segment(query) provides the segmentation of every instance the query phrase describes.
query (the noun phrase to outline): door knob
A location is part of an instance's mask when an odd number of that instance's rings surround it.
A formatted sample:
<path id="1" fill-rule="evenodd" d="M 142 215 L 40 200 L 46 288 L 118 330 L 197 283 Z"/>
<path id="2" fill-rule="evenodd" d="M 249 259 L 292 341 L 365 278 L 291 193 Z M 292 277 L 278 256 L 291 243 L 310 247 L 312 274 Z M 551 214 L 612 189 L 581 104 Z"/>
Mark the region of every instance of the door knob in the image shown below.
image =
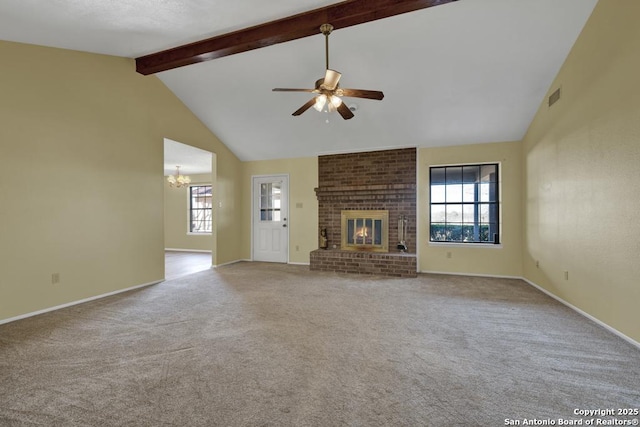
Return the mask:
<path id="1" fill-rule="evenodd" d="M 285 224 L 283 224 L 283 227 L 287 227 L 287 225 Z"/>

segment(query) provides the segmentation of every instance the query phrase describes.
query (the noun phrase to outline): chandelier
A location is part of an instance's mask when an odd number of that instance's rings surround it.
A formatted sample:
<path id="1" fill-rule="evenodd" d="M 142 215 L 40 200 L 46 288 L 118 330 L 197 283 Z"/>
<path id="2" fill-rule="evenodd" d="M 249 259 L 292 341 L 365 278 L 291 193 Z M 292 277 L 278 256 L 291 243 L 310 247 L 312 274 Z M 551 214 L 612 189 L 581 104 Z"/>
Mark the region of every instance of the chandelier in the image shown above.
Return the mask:
<path id="1" fill-rule="evenodd" d="M 170 186 L 178 188 L 189 185 L 191 182 L 191 180 L 189 176 L 184 176 L 180 174 L 180 166 L 176 166 L 176 171 L 175 175 L 172 175 L 168 176 L 167 180 Z"/>

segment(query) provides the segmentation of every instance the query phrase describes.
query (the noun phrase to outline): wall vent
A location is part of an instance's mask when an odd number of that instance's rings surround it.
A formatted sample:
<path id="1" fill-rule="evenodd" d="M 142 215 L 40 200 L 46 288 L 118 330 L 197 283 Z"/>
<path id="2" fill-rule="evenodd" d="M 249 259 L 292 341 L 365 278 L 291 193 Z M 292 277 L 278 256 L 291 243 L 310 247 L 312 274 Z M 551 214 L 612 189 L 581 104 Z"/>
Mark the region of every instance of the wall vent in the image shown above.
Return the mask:
<path id="1" fill-rule="evenodd" d="M 559 88 L 551 94 L 548 99 L 548 106 L 550 107 L 560 99 L 561 93 L 561 89 Z"/>

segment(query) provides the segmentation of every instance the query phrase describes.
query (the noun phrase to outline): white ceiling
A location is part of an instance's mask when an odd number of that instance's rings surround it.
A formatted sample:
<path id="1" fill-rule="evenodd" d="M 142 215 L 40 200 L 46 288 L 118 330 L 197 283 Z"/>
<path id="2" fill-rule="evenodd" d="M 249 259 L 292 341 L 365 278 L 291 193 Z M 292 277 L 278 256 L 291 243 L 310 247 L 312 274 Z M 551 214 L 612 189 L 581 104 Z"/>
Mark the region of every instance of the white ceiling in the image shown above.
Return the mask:
<path id="1" fill-rule="evenodd" d="M 345 98 L 346 105 L 357 104 L 354 118 L 346 122 L 335 113 L 329 115 L 310 110 L 297 118 L 290 114 L 307 101 L 310 94 L 271 92 L 274 87 L 312 88 L 315 80 L 324 75 L 324 36 L 311 37 L 159 73 L 158 77 L 242 160 L 258 160 L 399 147 L 425 147 L 521 140 L 554 78 L 598 0 L 460 0 L 456 2 L 334 31 L 330 38 L 330 67 L 342 72 L 341 87 L 384 91 L 386 97 L 381 101 Z M 208 0 L 47 0 L 1 0 L 0 5 L 0 39 L 129 57 L 135 57 L 331 4 L 336 1 L 290 0 L 223 2 Z"/>
<path id="2" fill-rule="evenodd" d="M 164 176 L 175 175 L 178 165 L 180 168 L 180 173 L 184 175 L 211 173 L 212 169 L 212 153 L 195 147 L 165 138 L 164 141 Z"/>

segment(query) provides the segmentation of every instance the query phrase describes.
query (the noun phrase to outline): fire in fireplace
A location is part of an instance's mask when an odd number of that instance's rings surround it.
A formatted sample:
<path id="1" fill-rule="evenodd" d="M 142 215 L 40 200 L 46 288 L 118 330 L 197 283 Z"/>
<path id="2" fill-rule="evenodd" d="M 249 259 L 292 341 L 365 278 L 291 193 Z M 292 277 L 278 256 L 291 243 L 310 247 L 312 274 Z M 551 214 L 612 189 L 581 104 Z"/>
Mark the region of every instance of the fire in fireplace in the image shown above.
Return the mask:
<path id="1" fill-rule="evenodd" d="M 341 212 L 341 249 L 345 250 L 364 251 L 388 252 L 388 210 L 346 210 Z"/>

